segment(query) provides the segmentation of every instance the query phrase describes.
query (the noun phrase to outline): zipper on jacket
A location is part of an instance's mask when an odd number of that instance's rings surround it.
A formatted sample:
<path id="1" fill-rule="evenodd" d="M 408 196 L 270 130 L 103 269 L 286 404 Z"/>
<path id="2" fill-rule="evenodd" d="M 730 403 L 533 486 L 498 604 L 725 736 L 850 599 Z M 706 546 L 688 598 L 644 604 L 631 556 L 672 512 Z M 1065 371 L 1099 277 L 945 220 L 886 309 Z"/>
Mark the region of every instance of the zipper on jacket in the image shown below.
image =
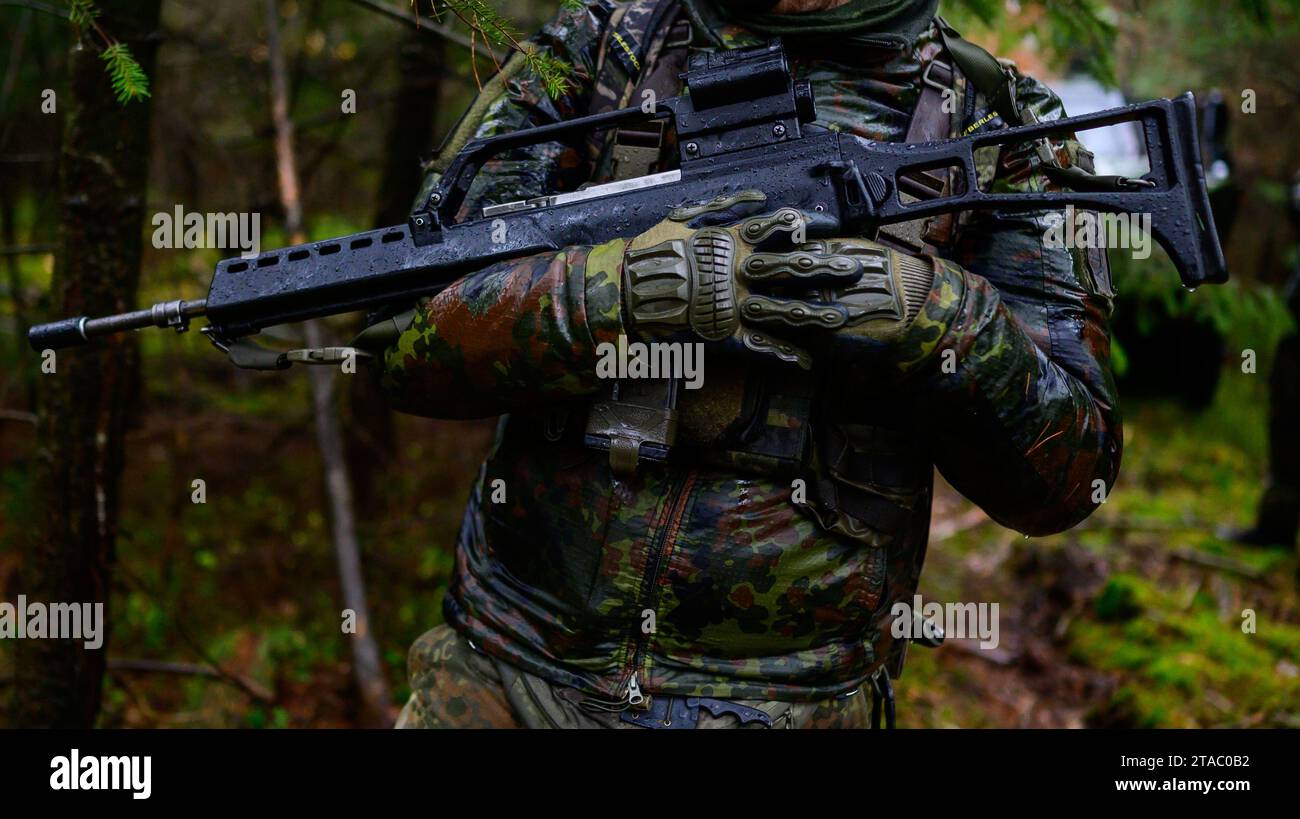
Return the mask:
<path id="1" fill-rule="evenodd" d="M 637 678 L 637 672 L 634 670 L 628 682 L 626 700 L 629 706 L 635 708 L 641 705 L 645 702 L 645 698 L 640 688 Z"/>
<path id="2" fill-rule="evenodd" d="M 662 530 L 657 535 L 646 564 L 641 595 L 642 609 L 652 608 L 657 596 L 659 574 L 663 561 L 663 554 L 669 544 L 670 537 L 674 536 L 679 526 L 697 474 L 693 468 L 679 478 L 675 479 L 671 487 Z M 643 695 L 637 678 L 642 669 L 646 645 L 649 641 L 649 635 L 639 631 L 640 624 L 633 625 L 635 647 L 629 666 L 630 675 L 626 684 L 625 700 L 632 707 L 648 707 L 649 698 Z"/>

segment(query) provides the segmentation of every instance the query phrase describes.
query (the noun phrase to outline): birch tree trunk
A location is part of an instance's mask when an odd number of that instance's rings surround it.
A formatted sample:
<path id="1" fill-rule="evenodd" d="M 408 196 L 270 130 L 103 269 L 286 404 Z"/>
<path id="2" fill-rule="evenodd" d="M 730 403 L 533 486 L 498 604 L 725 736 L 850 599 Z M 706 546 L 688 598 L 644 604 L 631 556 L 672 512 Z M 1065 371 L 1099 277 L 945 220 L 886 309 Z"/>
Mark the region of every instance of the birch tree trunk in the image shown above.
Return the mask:
<path id="1" fill-rule="evenodd" d="M 399 54 L 399 89 L 385 144 L 384 163 L 373 227 L 380 228 L 405 222 L 420 187 L 422 158 L 431 148 L 441 88 L 446 71 L 444 42 L 419 29 L 410 28 Z M 374 377 L 350 378 L 347 394 L 351 420 L 346 429 L 350 473 L 355 491 L 356 507 L 363 516 L 387 512 L 385 504 L 384 480 L 396 458 L 396 426 L 394 414 Z"/>
<path id="2" fill-rule="evenodd" d="M 383 671 L 379 650 L 369 626 L 370 622 L 354 515 L 353 501 L 343 437 L 333 397 L 334 369 L 326 366 L 309 366 L 316 432 L 323 466 L 331 524 L 331 533 L 339 571 L 344 607 L 355 613 L 356 632 L 350 636 L 353 656 L 353 672 L 361 703 L 360 724 L 366 728 L 392 725 L 391 697 Z M 266 0 L 272 117 L 275 130 L 275 152 L 280 198 L 291 243 L 306 242 L 295 157 L 294 130 L 289 111 L 288 75 L 279 32 L 278 0 Z M 305 340 L 309 347 L 327 346 L 325 327 L 316 320 L 305 322 Z"/>

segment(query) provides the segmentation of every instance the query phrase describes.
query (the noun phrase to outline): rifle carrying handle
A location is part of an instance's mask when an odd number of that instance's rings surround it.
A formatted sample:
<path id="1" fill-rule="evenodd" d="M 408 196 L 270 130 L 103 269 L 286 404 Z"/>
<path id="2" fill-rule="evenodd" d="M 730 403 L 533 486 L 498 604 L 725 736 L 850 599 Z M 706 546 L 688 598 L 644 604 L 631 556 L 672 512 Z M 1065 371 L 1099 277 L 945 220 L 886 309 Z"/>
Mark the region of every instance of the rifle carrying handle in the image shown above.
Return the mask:
<path id="1" fill-rule="evenodd" d="M 34 326 L 29 330 L 28 337 L 29 343 L 34 350 L 59 349 L 82 345 L 87 341 L 82 329 L 88 317 L 80 316 Z"/>

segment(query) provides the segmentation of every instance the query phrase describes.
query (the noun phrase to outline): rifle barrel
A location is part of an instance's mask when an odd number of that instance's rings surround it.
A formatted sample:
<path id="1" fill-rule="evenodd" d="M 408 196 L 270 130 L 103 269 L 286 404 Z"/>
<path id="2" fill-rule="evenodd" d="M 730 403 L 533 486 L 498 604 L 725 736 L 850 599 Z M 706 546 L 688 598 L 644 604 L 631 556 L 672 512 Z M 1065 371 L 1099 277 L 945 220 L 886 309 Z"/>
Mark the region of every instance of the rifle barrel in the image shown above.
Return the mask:
<path id="1" fill-rule="evenodd" d="M 206 312 L 206 299 L 193 300 L 176 300 L 158 303 L 149 308 L 97 318 L 83 316 L 69 318 L 32 327 L 28 334 L 30 344 L 34 350 L 58 349 L 81 345 L 94 338 L 125 331 L 156 327 L 162 328 L 171 327 L 181 330 L 187 329 L 191 318 L 203 316 Z"/>

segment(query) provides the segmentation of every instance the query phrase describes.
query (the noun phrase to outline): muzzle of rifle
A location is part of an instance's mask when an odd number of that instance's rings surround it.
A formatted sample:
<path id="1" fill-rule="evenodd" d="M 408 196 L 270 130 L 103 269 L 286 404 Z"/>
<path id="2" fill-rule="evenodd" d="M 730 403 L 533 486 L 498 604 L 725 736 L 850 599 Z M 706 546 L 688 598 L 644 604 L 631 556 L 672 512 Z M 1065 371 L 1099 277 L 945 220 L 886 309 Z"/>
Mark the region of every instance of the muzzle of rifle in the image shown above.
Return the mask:
<path id="1" fill-rule="evenodd" d="M 176 300 L 158 303 L 149 308 L 98 318 L 84 316 L 68 318 L 31 327 L 28 334 L 29 343 L 34 350 L 59 349 L 81 345 L 94 338 L 126 331 L 152 327 L 165 328 L 171 327 L 180 332 L 187 331 L 191 319 L 206 314 L 206 299 L 194 300 Z"/>

